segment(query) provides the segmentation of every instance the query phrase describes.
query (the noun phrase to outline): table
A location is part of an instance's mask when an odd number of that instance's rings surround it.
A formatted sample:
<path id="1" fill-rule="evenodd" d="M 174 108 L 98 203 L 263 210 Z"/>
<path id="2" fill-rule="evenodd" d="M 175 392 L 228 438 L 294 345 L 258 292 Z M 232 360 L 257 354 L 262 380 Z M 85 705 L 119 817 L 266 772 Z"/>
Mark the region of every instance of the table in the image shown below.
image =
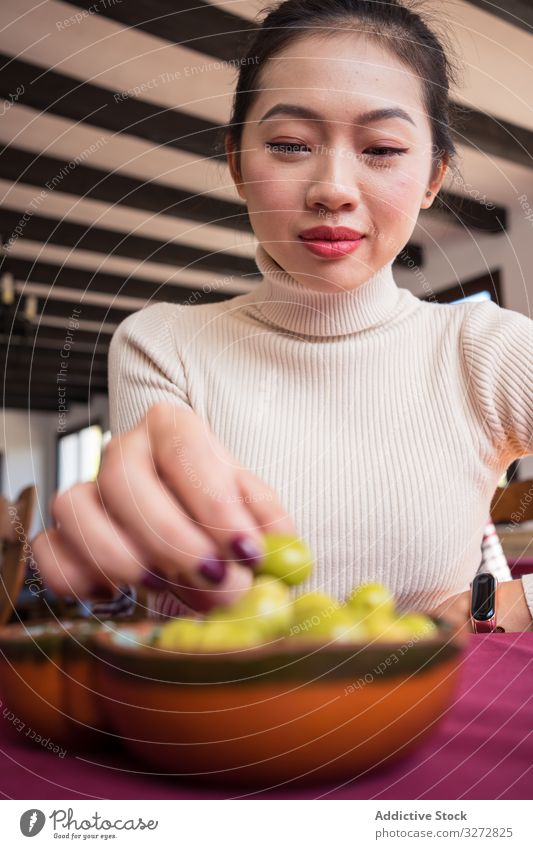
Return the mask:
<path id="1" fill-rule="evenodd" d="M 505 633 L 493 635 L 471 635 L 455 700 L 446 716 L 428 740 L 417 750 L 397 763 L 369 773 L 341 786 L 327 785 L 284 787 L 258 792 L 195 784 L 151 774 L 149 768 L 137 764 L 118 748 L 111 752 L 94 752 L 84 755 L 68 754 L 62 759 L 36 745 L 30 746 L 8 732 L 6 720 L 0 717 L 0 791 L 4 798 L 45 800 L 62 799 L 216 799 L 239 798 L 308 799 L 533 799 L 533 633 Z"/>

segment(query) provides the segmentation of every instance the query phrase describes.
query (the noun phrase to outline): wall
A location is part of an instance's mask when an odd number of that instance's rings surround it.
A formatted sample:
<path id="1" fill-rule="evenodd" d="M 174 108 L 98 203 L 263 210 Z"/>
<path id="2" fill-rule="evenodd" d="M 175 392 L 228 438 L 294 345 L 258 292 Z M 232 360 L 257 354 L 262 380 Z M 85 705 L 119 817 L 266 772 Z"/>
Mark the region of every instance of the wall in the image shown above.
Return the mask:
<path id="1" fill-rule="evenodd" d="M 37 483 L 37 505 L 31 535 L 37 533 L 42 527 L 50 524 L 49 503 L 56 485 L 56 445 L 58 422 L 58 415 L 54 412 L 28 412 L 24 410 L 5 410 L 3 418 L 3 425 L 0 431 L 0 450 L 3 455 L 2 484 L 2 494 L 13 500 L 21 489 L 31 483 Z M 107 398 L 98 395 L 92 402 L 90 408 L 81 404 L 73 404 L 66 418 L 66 430 L 73 429 L 91 423 L 100 422 L 104 430 L 108 428 Z"/>
<path id="2" fill-rule="evenodd" d="M 446 248 L 442 249 L 436 244 L 426 252 L 427 263 L 423 269 L 426 283 L 410 269 L 399 269 L 394 273 L 399 286 L 408 288 L 418 296 L 424 297 L 456 284 L 485 274 L 492 269 L 501 269 L 502 295 L 503 306 L 533 318 L 533 225 L 517 202 L 508 204 L 509 216 L 508 232 L 497 235 L 478 234 L 473 238 L 467 234 L 459 236 L 454 242 L 446 241 Z M 519 477 L 523 479 L 533 478 L 533 455 L 521 460 L 519 464 Z M 533 191 L 529 190 L 528 196 L 533 198 Z"/>
<path id="3" fill-rule="evenodd" d="M 22 488 L 33 483 L 37 483 L 38 502 L 31 534 L 35 533 L 42 526 L 43 518 L 47 513 L 48 501 L 53 473 L 54 459 L 54 414 L 46 413 L 31 413 L 21 410 L 7 410 L 4 414 L 2 427 L 0 433 L 0 449 L 3 455 L 2 482 L 2 493 L 13 500 Z"/>

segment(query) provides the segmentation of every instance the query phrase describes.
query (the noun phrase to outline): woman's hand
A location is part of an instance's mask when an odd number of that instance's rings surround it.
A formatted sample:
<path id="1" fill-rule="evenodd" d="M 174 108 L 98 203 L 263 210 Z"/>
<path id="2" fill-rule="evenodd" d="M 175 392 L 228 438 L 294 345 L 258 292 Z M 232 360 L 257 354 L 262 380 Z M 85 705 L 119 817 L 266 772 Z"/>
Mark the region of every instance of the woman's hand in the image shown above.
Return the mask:
<path id="1" fill-rule="evenodd" d="M 431 615 L 441 618 L 450 622 L 457 630 L 472 632 L 472 627 L 470 617 L 470 591 L 466 591 L 452 596 L 432 610 L 430 611 Z"/>
<path id="2" fill-rule="evenodd" d="M 502 627 L 506 632 L 516 632 L 533 631 L 533 621 L 526 600 L 521 580 L 512 580 L 499 583 L 497 587 L 497 625 Z M 466 591 L 451 597 L 434 609 L 431 613 L 449 621 L 457 627 L 465 627 L 468 631 L 472 631 L 470 617 L 471 591 Z"/>
<path id="3" fill-rule="evenodd" d="M 129 583 L 171 590 L 190 606 L 201 611 L 236 600 L 253 582 L 253 562 L 258 562 L 263 551 L 262 534 L 266 532 L 297 533 L 295 526 L 272 489 L 231 457 L 196 413 L 167 403 L 154 406 L 134 430 L 113 438 L 105 450 L 97 481 L 78 485 L 54 497 L 51 511 L 57 527 L 44 531 L 33 542 L 34 559 L 51 588 L 58 593 L 85 597 Z"/>

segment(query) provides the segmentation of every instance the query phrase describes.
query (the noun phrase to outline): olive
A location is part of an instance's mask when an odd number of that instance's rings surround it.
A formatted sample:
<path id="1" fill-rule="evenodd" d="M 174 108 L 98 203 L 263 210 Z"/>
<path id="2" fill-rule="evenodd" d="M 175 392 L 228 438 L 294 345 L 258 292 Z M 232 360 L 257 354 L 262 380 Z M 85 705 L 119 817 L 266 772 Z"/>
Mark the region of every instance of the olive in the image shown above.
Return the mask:
<path id="1" fill-rule="evenodd" d="M 402 624 L 407 630 L 412 638 L 430 637 L 438 631 L 437 626 L 430 617 L 420 613 L 405 613 L 399 617 L 402 623 Z"/>
<path id="2" fill-rule="evenodd" d="M 313 554 L 308 546 L 304 541 L 293 535 L 276 533 L 266 533 L 263 538 L 264 548 L 263 557 L 258 566 L 256 574 L 261 575 L 270 575 L 279 579 L 290 585 L 302 583 L 310 576 L 314 562 Z"/>
<path id="3" fill-rule="evenodd" d="M 310 591 L 295 598 L 293 602 L 293 615 L 295 621 L 303 619 L 305 616 L 316 615 L 323 615 L 326 611 L 331 611 L 339 607 L 338 602 L 330 596 L 324 593 L 317 591 Z"/>
<path id="4" fill-rule="evenodd" d="M 189 618 L 179 618 L 170 622 L 162 627 L 157 644 L 159 648 L 171 650 L 194 651 L 200 647 L 201 643 L 204 623 L 200 620 Z"/>
<path id="5" fill-rule="evenodd" d="M 205 651 L 220 651 L 244 649 L 258 645 L 265 641 L 259 629 L 250 625 L 234 623 L 233 622 L 213 619 L 205 621 L 202 633 L 200 648 Z"/>
<path id="6" fill-rule="evenodd" d="M 392 616 L 395 611 L 395 602 L 392 593 L 384 586 L 378 583 L 371 582 L 361 585 L 353 589 L 347 600 L 347 604 L 362 618 L 374 613 L 378 613 L 383 616 Z"/>
<path id="7" fill-rule="evenodd" d="M 292 607 L 289 588 L 286 584 L 269 576 L 264 575 L 257 577 L 249 591 L 234 604 L 214 609 L 207 617 L 208 621 L 224 622 L 236 627 L 252 628 L 265 639 L 283 635 L 290 626 L 292 615 Z"/>
<path id="8" fill-rule="evenodd" d="M 319 638 L 325 642 L 334 642 L 345 643 L 366 641 L 367 635 L 363 625 L 355 618 L 349 609 L 338 607 L 325 612 L 321 616 L 317 613 L 309 615 L 292 626 L 290 633 L 292 637 L 309 637 L 314 639 Z"/>

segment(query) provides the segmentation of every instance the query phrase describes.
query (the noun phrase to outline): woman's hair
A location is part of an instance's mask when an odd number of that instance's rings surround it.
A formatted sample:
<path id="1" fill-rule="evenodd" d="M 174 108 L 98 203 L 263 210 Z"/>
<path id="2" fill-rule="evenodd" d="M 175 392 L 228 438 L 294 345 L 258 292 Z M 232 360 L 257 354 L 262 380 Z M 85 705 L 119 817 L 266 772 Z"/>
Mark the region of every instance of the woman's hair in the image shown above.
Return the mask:
<path id="1" fill-rule="evenodd" d="M 451 164 L 456 153 L 450 126 L 449 109 L 449 88 L 456 81 L 457 69 L 452 64 L 439 38 L 415 9 L 415 3 L 398 0 L 286 0 L 280 3 L 263 8 L 260 14 L 266 14 L 259 28 L 253 30 L 245 57 L 240 60 L 240 67 L 229 124 L 223 128 L 223 137 L 228 136 L 236 147 L 238 166 L 242 133 L 247 115 L 261 88 L 261 72 L 266 62 L 296 41 L 310 35 L 318 34 L 325 38 L 345 33 L 349 30 L 359 33 L 397 56 L 400 61 L 418 74 L 423 84 L 424 106 L 432 128 L 432 155 L 434 166 L 442 159 Z"/>

